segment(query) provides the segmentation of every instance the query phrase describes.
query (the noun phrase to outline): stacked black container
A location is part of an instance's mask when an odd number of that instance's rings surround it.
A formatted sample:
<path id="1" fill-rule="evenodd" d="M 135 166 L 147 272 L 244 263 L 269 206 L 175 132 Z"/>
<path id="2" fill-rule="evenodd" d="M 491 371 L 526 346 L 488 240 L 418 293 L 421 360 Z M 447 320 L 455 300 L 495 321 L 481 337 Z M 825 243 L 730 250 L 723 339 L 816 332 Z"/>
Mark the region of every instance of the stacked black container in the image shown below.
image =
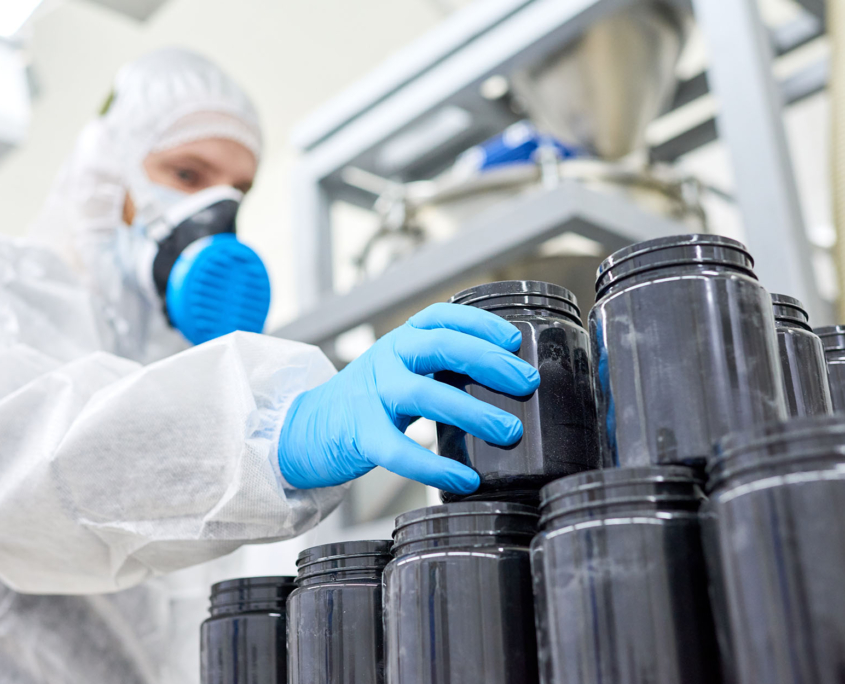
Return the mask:
<path id="1" fill-rule="evenodd" d="M 730 435 L 720 442 L 719 454 L 709 466 L 710 505 L 716 521 L 710 541 L 719 565 L 725 623 L 732 645 L 732 679 L 740 684 L 841 684 L 845 679 L 845 591 L 841 590 L 845 567 L 845 420 L 839 415 L 802 417 Z"/>
<path id="2" fill-rule="evenodd" d="M 541 531 L 533 541 L 531 558 L 536 596 L 541 682 L 560 684 L 588 684 L 604 682 L 619 684 L 712 684 L 719 681 L 718 654 L 710 616 L 705 561 L 699 540 L 697 510 L 703 496 L 699 480 L 691 469 L 681 466 L 645 466 L 600 470 L 564 478 L 543 488 Z"/>
<path id="3" fill-rule="evenodd" d="M 541 388 L 531 397 L 514 397 L 492 391 L 462 375 L 440 372 L 436 377 L 521 418 L 524 429 L 522 440 L 510 447 L 494 446 L 449 425 L 437 424 L 439 453 L 474 468 L 482 480 L 479 490 L 468 498 L 443 493 L 444 505 L 413 511 L 398 517 L 394 534 L 394 559 L 385 571 L 385 619 L 388 684 L 459 684 L 482 681 L 491 684 L 537 684 L 538 676 L 529 546 L 537 527 L 540 488 L 563 476 L 599 467 L 588 335 L 582 324 L 575 296 L 563 287 L 536 281 L 508 281 L 478 286 L 454 295 L 452 303 L 482 308 L 505 318 L 523 333 L 518 356 L 539 369 Z"/>
<path id="4" fill-rule="evenodd" d="M 287 601 L 288 629 L 288 684 L 354 684 L 361 682 L 380 684 L 384 681 L 384 643 L 382 613 L 382 574 L 391 557 L 391 541 L 365 540 L 332 543 L 306 549 L 298 556 L 296 586 Z"/>
<path id="5" fill-rule="evenodd" d="M 813 331 L 822 339 L 825 358 L 828 368 L 833 410 L 837 412 L 845 412 L 845 324 L 818 328 Z"/>
<path id="6" fill-rule="evenodd" d="M 536 508 L 509 502 L 470 501 L 434 506 L 398 516 L 394 536 L 394 558 L 385 571 L 385 629 L 387 640 L 387 684 L 466 684 L 477 682 L 487 684 L 536 684 L 538 680 L 531 575 L 528 547 L 537 525 Z"/>
<path id="7" fill-rule="evenodd" d="M 287 627 L 286 600 L 295 587 L 293 576 L 244 578 L 228 580 L 212 585 L 210 600 L 210 617 L 201 625 L 201 684 L 254 684 L 258 682 L 274 683 L 287 681 L 286 631 Z"/>
<path id="8" fill-rule="evenodd" d="M 296 625 L 289 638 L 290 682 L 382 682 L 379 611 L 383 599 L 386 684 L 601 684 L 839 684 L 845 681 L 845 593 L 839 590 L 845 569 L 845 418 L 826 416 L 831 405 L 825 365 L 845 367 L 845 326 L 812 332 L 800 302 L 784 295 L 768 295 L 754 276 L 752 259 L 740 242 L 711 235 L 686 235 L 643 242 L 613 254 L 599 268 L 587 339 L 573 295 L 559 286 L 530 281 L 495 282 L 459 293 L 452 302 L 488 309 L 514 323 L 524 334 L 519 356 L 540 369 L 541 387 L 532 397 L 517 398 L 490 391 L 462 376 L 443 372 L 438 378 L 518 416 L 525 426 L 522 440 L 509 448 L 495 447 L 447 425 L 438 425 L 439 452 L 477 470 L 482 487 L 470 497 L 443 496 L 445 503 L 397 517 L 389 564 L 388 542 L 358 542 L 311 548 L 299 557 L 298 589 L 288 599 L 288 613 Z M 203 625 L 204 662 L 241 668 L 240 634 L 247 628 L 276 639 L 286 616 L 254 608 L 248 579 L 215 585 L 211 618 Z M 289 578 L 280 578 L 274 601 L 291 590 Z M 247 592 L 234 609 L 224 594 Z M 834 383 L 833 408 L 845 409 L 838 401 Z"/>
<path id="9" fill-rule="evenodd" d="M 514 397 L 491 390 L 474 382 L 467 376 L 449 372 L 437 373 L 435 378 L 465 390 L 472 396 L 516 415 L 523 423 L 523 437 L 512 447 L 499 447 L 474 437 L 451 425 L 437 423 L 438 454 L 463 462 L 479 473 L 482 482 L 478 490 L 467 498 L 442 492 L 444 503 L 463 498 L 521 502 L 536 506 L 539 502 L 539 491 L 542 486 L 562 476 L 595 468 L 600 465 L 596 440 L 594 399 L 591 384 L 589 338 L 582 324 L 575 295 L 561 286 L 537 281 L 503 281 L 476 286 L 453 295 L 450 302 L 483 309 L 499 315 L 522 332 L 522 342 L 517 355 L 538 369 L 541 381 L 538 391 L 530 397 Z"/>
<path id="10" fill-rule="evenodd" d="M 541 679 L 544 684 L 590 684 L 611 681 L 615 684 L 683 684 L 721 681 L 698 511 L 703 498 L 704 470 L 714 442 L 728 432 L 787 417 L 771 300 L 753 273 L 753 260 L 741 243 L 712 235 L 687 235 L 647 241 L 621 250 L 604 261 L 597 274 L 597 302 L 589 317 L 601 456 L 606 470 L 565 478 L 542 489 L 541 531 L 531 547 L 538 615 Z"/>
<path id="11" fill-rule="evenodd" d="M 681 464 L 702 467 L 712 451 L 714 442 L 729 432 L 787 417 L 771 300 L 753 272 L 753 260 L 740 242 L 714 235 L 686 235 L 648 241 L 617 251 L 600 266 L 597 279 L 597 302 L 590 315 L 601 451 L 606 466 Z"/>
<path id="12" fill-rule="evenodd" d="M 799 300 L 785 295 L 771 294 L 787 406 L 790 416 L 826 415 L 832 413 L 832 404 L 828 372 L 822 340 L 811 330 L 808 314 Z"/>

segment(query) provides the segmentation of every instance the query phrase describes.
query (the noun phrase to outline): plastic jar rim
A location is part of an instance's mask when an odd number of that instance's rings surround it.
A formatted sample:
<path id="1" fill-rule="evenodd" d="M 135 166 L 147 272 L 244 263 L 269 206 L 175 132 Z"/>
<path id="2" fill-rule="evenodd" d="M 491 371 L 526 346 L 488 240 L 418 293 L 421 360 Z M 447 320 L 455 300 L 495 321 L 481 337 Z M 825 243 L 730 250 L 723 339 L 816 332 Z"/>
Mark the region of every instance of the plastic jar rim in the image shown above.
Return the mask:
<path id="1" fill-rule="evenodd" d="M 588 471 L 559 479 L 541 489 L 541 528 L 554 519 L 579 513 L 589 509 L 640 504 L 680 503 L 686 501 L 697 506 L 701 497 L 695 494 L 703 485 L 703 480 L 690 467 L 673 465 L 669 466 L 642 466 L 626 468 L 611 468 Z M 644 485 L 675 485 L 688 485 L 691 489 L 689 495 L 647 493 L 623 496 L 613 494 L 613 490 L 621 490 Z M 581 495 L 597 491 L 608 492 L 609 496 L 586 501 L 579 499 Z M 573 499 L 569 504 L 560 505 L 567 499 Z"/>
<path id="2" fill-rule="evenodd" d="M 506 308 L 518 308 L 540 309 L 545 308 L 561 314 L 581 325 L 581 312 L 575 295 L 565 287 L 552 283 L 530 280 L 509 280 L 482 284 L 467 288 L 455 294 L 449 299 L 450 303 L 476 306 L 490 311 Z M 503 302 L 499 304 L 492 303 L 481 306 L 481 302 L 492 302 L 507 298 L 525 298 L 520 302 Z M 546 301 L 531 301 L 532 298 L 541 299 Z"/>
<path id="3" fill-rule="evenodd" d="M 823 459 L 828 454 L 831 460 L 842 460 L 845 453 L 845 416 L 838 414 L 789 418 L 785 421 L 774 421 L 753 429 L 729 434 L 717 442 L 715 450 L 716 455 L 707 465 L 707 490 L 712 492 L 728 479 L 754 471 L 780 466 L 789 466 L 804 460 L 809 461 Z M 789 446 L 814 439 L 826 440 L 818 445 L 804 446 L 799 453 L 788 453 Z M 780 445 L 786 453 L 771 455 L 768 451 Z"/>
<path id="4" fill-rule="evenodd" d="M 398 557 L 400 550 L 412 544 L 423 543 L 438 539 L 456 539 L 476 538 L 483 545 L 485 539 L 506 538 L 525 538 L 528 542 L 536 532 L 539 513 L 536 508 L 527 505 L 509 502 L 467 501 L 421 508 L 398 516 L 393 533 L 393 554 Z M 422 527 L 434 521 L 488 518 L 502 518 L 509 518 L 514 524 L 510 526 L 503 525 L 498 529 L 477 529 L 437 531 L 411 533 L 409 528 Z"/>
<path id="5" fill-rule="evenodd" d="M 411 525 L 432 520 L 465 517 L 502 515 L 539 518 L 539 513 L 537 509 L 528 505 L 511 502 L 477 501 L 464 501 L 453 503 L 436 505 L 413 510 L 397 516 L 393 533 L 394 539 L 397 532 Z"/>
<path id="6" fill-rule="evenodd" d="M 824 351 L 829 352 L 845 350 L 845 325 L 834 325 L 832 326 L 825 326 L 813 328 L 813 332 L 821 339 Z M 837 338 L 841 338 L 841 342 L 837 344 Z"/>
<path id="7" fill-rule="evenodd" d="M 804 451 L 800 454 L 787 454 L 775 456 L 761 455 L 748 461 L 736 462 L 732 468 L 723 460 L 717 459 L 707 483 L 706 487 L 707 493 L 713 493 L 724 486 L 728 486 L 731 480 L 760 472 L 769 471 L 773 475 L 778 475 L 776 471 L 803 463 L 811 464 L 825 461 L 842 466 L 843 475 L 845 475 L 845 444 L 839 447 L 821 446 L 812 450 Z"/>
<path id="8" fill-rule="evenodd" d="M 295 576 L 262 576 L 258 577 L 250 577 L 229 579 L 218 582 L 211 586 L 211 596 L 240 589 L 247 590 L 253 588 L 275 587 L 280 588 L 284 588 L 288 586 L 293 586 L 295 580 Z"/>
<path id="9" fill-rule="evenodd" d="M 307 548 L 298 554 L 296 564 L 298 568 L 318 562 L 325 562 L 344 558 L 363 557 L 378 557 L 385 554 L 389 555 L 391 540 L 352 540 L 323 544 Z"/>
<path id="10" fill-rule="evenodd" d="M 791 296 L 774 293 L 770 293 L 770 297 L 773 305 L 774 316 L 776 323 L 780 323 L 795 324 L 802 328 L 812 332 L 812 329 L 809 324 L 809 316 L 801 301 Z"/>
<path id="11" fill-rule="evenodd" d="M 787 420 L 773 421 L 751 429 L 730 433 L 717 441 L 715 458 L 707 466 L 708 471 L 714 469 L 718 463 L 754 450 L 762 449 L 778 444 L 787 444 L 815 437 L 832 437 L 841 435 L 845 446 L 845 415 L 839 414 L 794 417 Z"/>
<path id="12" fill-rule="evenodd" d="M 703 493 L 699 497 L 692 493 L 688 495 L 643 496 L 619 497 L 619 498 L 581 502 L 577 505 L 545 512 L 541 517 L 539 526 L 542 531 L 549 523 L 562 517 L 574 517 L 588 510 L 609 510 L 619 508 L 629 508 L 636 505 L 647 505 L 664 508 L 661 513 L 671 512 L 676 513 L 684 512 L 689 513 L 696 513 L 700 504 L 704 498 Z M 690 506 L 683 508 L 677 508 L 673 505 L 686 503 Z M 690 483 L 693 487 L 703 488 L 703 483 Z"/>
<path id="13" fill-rule="evenodd" d="M 552 497 L 556 498 L 567 495 L 600 488 L 606 489 L 641 484 L 669 482 L 684 482 L 700 483 L 703 479 L 698 477 L 693 469 L 687 466 L 679 465 L 646 466 L 592 469 L 560 478 L 546 485 L 540 490 L 542 507 Z"/>
<path id="14" fill-rule="evenodd" d="M 400 558 L 407 554 L 405 549 L 413 546 L 424 545 L 433 541 L 444 540 L 450 540 L 455 543 L 441 545 L 437 549 L 454 548 L 488 548 L 492 546 L 501 547 L 515 547 L 527 549 L 538 530 L 521 532 L 517 531 L 501 531 L 487 530 L 485 531 L 448 532 L 426 534 L 396 542 L 393 548 L 394 558 Z M 468 538 L 475 542 L 467 542 Z"/>
<path id="15" fill-rule="evenodd" d="M 616 283 L 645 272 L 681 265 L 728 265 L 733 269 L 742 271 L 756 280 L 758 276 L 753 272 L 754 260 L 744 244 L 736 240 L 722 236 L 707 234 L 684 234 L 653 239 L 633 244 L 616 251 L 605 259 L 597 269 L 595 287 L 598 301 Z M 745 265 L 713 257 L 709 258 L 690 256 L 663 260 L 633 268 L 614 278 L 614 269 L 638 257 L 684 247 L 720 247 L 740 253 L 748 263 Z"/>

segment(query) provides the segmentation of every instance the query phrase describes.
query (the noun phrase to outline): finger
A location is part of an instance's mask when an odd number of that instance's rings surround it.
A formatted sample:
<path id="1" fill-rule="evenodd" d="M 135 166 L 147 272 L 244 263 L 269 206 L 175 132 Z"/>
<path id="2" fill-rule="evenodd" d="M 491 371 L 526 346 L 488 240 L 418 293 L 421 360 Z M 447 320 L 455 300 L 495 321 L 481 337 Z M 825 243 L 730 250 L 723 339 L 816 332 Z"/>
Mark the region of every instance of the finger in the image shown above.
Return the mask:
<path id="1" fill-rule="evenodd" d="M 456 494 L 469 494 L 476 490 L 480 484 L 480 479 L 477 473 L 467 466 L 448 458 L 437 456 L 401 433 L 398 429 L 392 427 L 378 436 L 377 446 L 367 456 L 370 461 L 403 477 Z"/>
<path id="2" fill-rule="evenodd" d="M 524 433 L 521 421 L 509 413 L 471 396 L 467 393 L 441 382 L 421 376 L 411 376 L 405 385 L 406 390 L 400 400 L 394 403 L 400 413 L 407 415 L 420 416 L 439 422 L 455 426 L 474 436 L 497 445 L 507 446 L 516 443 Z"/>
<path id="3" fill-rule="evenodd" d="M 396 339 L 396 350 L 408 369 L 417 374 L 424 375 L 439 371 L 448 370 L 468 375 L 478 383 L 495 390 L 518 396 L 524 396 L 532 393 L 539 387 L 540 379 L 537 369 L 513 354 L 488 341 L 452 330 L 442 329 L 412 331 Z"/>
<path id="4" fill-rule="evenodd" d="M 411 327 L 429 330 L 439 328 L 447 328 L 480 338 L 511 351 L 517 351 L 521 343 L 521 333 L 518 328 L 501 317 L 487 311 L 468 305 L 436 303 L 411 317 L 407 322 Z"/>

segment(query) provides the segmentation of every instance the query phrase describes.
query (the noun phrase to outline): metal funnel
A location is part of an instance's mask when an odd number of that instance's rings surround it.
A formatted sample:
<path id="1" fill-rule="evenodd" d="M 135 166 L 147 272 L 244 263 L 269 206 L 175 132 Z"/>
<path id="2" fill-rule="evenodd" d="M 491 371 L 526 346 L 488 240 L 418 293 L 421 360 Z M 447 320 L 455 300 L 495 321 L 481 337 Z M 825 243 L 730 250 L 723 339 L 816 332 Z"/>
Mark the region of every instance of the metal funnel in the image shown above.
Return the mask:
<path id="1" fill-rule="evenodd" d="M 580 147 L 604 159 L 617 159 L 643 146 L 646 127 L 661 111 L 673 93 L 676 81 L 675 67 L 684 43 L 687 17 L 677 9 L 662 3 L 643 1 L 614 13 L 590 27 L 577 41 L 540 63 L 513 75 L 512 84 L 514 92 L 522 101 L 534 123 L 563 141 Z"/>

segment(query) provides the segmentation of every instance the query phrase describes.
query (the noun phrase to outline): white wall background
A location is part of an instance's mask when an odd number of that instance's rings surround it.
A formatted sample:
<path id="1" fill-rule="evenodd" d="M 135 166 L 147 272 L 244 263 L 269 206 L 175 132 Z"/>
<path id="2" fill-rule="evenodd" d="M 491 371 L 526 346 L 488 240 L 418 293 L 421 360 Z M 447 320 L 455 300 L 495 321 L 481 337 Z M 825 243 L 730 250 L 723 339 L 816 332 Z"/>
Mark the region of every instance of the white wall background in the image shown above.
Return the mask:
<path id="1" fill-rule="evenodd" d="M 295 227 L 291 225 L 289 191 L 293 152 L 286 143 L 291 128 L 313 110 L 443 18 L 446 9 L 431 0 L 170 0 L 144 24 L 83 0 L 47 1 L 27 29 L 28 51 L 41 95 L 33 102 L 32 122 L 27 143 L 0 160 L 0 233 L 22 235 L 39 210 L 55 174 L 85 122 L 95 114 L 107 96 L 114 73 L 124 63 L 159 46 L 178 45 L 195 49 L 214 59 L 243 85 L 256 102 L 266 131 L 266 150 L 257 181 L 243 208 L 239 231 L 266 259 L 275 285 L 270 327 L 293 314 L 291 245 Z"/>

